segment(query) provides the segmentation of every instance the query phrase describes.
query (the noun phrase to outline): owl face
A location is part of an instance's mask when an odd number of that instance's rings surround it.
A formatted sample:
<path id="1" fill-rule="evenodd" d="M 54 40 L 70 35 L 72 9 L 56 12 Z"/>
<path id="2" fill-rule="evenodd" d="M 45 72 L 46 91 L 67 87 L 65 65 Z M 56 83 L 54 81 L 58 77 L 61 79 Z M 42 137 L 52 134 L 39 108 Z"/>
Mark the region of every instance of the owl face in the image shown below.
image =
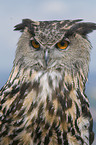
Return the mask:
<path id="1" fill-rule="evenodd" d="M 81 20 L 76 20 L 70 21 L 72 20 L 58 21 L 44 21 L 36 22 L 26 19 L 28 20 L 23 20 L 23 22 L 15 27 L 15 30 L 19 30 L 23 31 L 23 33 L 20 38 L 18 43 L 18 47 L 16 53 L 15 63 L 18 64 L 18 63 L 24 67 L 31 67 L 37 70 L 42 70 L 44 71 L 52 69 L 57 69 L 61 68 L 62 69 L 67 68 L 65 69 L 71 70 L 78 71 L 79 68 L 82 68 L 84 71 L 86 75 L 88 71 L 89 58 L 90 48 L 90 44 L 88 40 L 86 39 L 86 35 L 89 31 L 88 26 L 94 24 L 92 23 L 88 23 L 90 24 L 84 23 L 80 23 Z M 92 29 L 92 28 L 93 27 L 89 28 Z"/>

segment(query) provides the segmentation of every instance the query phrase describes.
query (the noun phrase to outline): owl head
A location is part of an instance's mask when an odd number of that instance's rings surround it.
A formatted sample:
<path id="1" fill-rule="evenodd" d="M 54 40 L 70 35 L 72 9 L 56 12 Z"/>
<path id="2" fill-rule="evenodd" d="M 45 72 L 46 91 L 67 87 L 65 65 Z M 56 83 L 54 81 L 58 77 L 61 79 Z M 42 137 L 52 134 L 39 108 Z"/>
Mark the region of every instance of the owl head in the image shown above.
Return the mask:
<path id="1" fill-rule="evenodd" d="M 82 69 L 83 72 L 85 76 L 87 76 L 90 56 L 90 50 L 91 46 L 90 43 L 87 38 L 87 34 L 91 32 L 92 32 L 92 30 L 96 29 L 96 24 L 92 23 L 89 23 L 81 22 L 82 20 L 81 19 L 77 20 L 72 20 L 52 21 L 40 21 L 36 22 L 29 19 L 23 19 L 22 23 L 15 26 L 15 30 L 19 30 L 23 32 L 19 40 L 18 45 L 16 52 L 16 55 L 14 63 L 15 65 L 19 65 L 21 67 L 26 68 L 30 67 L 36 70 L 49 71 L 47 70 L 54 69 L 66 69 L 75 73 Z"/>

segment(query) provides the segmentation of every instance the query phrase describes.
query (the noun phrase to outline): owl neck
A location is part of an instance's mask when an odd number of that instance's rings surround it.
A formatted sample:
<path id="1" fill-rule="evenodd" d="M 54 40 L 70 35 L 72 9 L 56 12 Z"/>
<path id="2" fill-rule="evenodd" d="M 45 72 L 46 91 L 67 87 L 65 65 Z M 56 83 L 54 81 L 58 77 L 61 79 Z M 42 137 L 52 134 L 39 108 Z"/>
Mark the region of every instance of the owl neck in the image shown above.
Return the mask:
<path id="1" fill-rule="evenodd" d="M 75 89 L 77 89 L 77 88 L 84 91 L 85 87 L 85 84 L 87 80 L 87 75 L 89 74 L 85 74 L 83 70 L 81 69 L 80 69 L 77 71 L 76 71 L 69 69 L 63 68 L 65 69 L 52 69 L 43 71 L 42 69 L 42 71 L 38 71 L 31 68 L 30 67 L 22 68 L 21 67 L 17 65 L 17 66 L 14 65 L 8 80 L 6 84 L 11 83 L 17 84 L 18 81 L 22 83 L 28 81 L 26 82 L 30 82 L 33 83 L 37 81 L 39 84 L 41 80 L 43 80 L 47 82 L 49 87 L 58 88 L 58 84 L 63 83 L 62 86 L 62 87 L 67 86 L 64 84 L 68 84 L 74 86 Z"/>
<path id="2" fill-rule="evenodd" d="M 21 86 L 22 90 L 23 88 L 24 84 L 28 85 L 26 89 L 29 88 L 31 92 L 33 89 L 35 93 L 35 96 L 37 99 L 38 100 L 46 101 L 47 95 L 51 101 L 54 97 L 54 94 L 58 93 L 58 92 L 64 96 L 64 98 L 72 96 L 72 100 L 74 97 L 73 97 L 75 94 L 76 98 L 79 98 L 80 94 L 84 99 L 85 97 L 85 102 L 89 103 L 88 102 L 88 100 L 85 96 L 84 98 L 85 84 L 87 79 L 86 78 L 84 75 L 82 70 L 79 70 L 79 72 L 73 72 L 70 70 L 66 69 L 58 70 L 40 71 L 39 72 L 31 69 L 30 68 L 24 69 L 22 69 L 18 66 L 14 67 L 13 68 L 7 83 L 6 83 L 5 87 L 7 87 L 7 85 L 12 84 L 9 86 Z M 26 90 L 24 90 L 22 91 L 26 92 Z"/>

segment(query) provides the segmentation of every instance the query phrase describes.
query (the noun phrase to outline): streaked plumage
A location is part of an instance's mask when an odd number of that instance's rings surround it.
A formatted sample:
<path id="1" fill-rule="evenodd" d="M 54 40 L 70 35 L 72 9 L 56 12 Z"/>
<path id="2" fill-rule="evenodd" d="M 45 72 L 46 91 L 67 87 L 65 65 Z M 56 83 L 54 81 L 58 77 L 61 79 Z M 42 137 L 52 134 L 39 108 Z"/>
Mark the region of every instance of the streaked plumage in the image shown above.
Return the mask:
<path id="1" fill-rule="evenodd" d="M 23 32 L 19 40 L 15 58 L 13 66 L 11 73 L 7 82 L 0 92 L 0 145 L 18 144 L 19 145 L 23 144 L 24 145 L 76 145 L 87 145 L 92 144 L 94 139 L 93 126 L 93 120 L 91 115 L 89 106 L 89 102 L 85 93 L 85 84 L 87 80 L 89 65 L 90 55 L 90 51 L 91 47 L 90 43 L 87 39 L 86 35 L 96 29 L 96 24 L 92 23 L 85 23 L 80 20 L 49 21 L 42 21 L 36 22 L 28 19 L 24 19 L 21 24 L 15 26 L 15 30 L 19 30 Z M 65 44 L 64 50 L 62 49 Z"/>

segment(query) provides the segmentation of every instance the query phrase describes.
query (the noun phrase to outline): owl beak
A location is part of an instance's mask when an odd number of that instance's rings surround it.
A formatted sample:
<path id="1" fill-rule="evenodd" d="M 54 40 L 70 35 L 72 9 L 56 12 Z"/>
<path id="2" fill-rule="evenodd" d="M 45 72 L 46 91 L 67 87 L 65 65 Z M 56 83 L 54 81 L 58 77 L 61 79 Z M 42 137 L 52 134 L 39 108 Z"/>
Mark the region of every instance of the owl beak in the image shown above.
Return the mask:
<path id="1" fill-rule="evenodd" d="M 47 48 L 45 51 L 45 56 L 44 56 L 46 67 L 48 66 L 49 57 L 48 50 Z"/>

